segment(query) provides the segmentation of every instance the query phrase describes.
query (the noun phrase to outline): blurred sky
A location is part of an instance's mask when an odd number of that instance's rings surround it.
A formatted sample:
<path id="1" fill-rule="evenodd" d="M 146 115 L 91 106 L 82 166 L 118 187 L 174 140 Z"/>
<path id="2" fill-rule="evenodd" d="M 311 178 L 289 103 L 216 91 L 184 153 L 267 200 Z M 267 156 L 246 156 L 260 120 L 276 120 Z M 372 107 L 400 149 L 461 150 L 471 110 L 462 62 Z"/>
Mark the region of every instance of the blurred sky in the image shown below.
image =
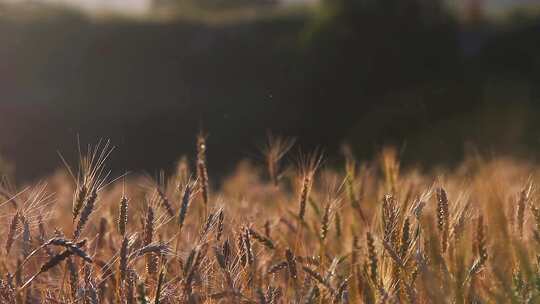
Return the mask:
<path id="1" fill-rule="evenodd" d="M 65 5 L 69 7 L 80 9 L 89 13 L 101 13 L 106 12 L 119 13 L 129 15 L 141 15 L 148 14 L 152 8 L 152 2 L 155 0 L 0 0 L 0 2 L 19 3 L 27 2 L 40 3 L 49 3 Z M 452 5 L 460 5 L 469 1 L 478 1 L 483 2 L 487 11 L 490 12 L 496 12 L 513 8 L 514 7 L 531 4 L 540 4 L 540 0 L 450 0 Z M 313 3 L 319 0 L 280 0 L 284 3 Z"/>
<path id="2" fill-rule="evenodd" d="M 14 3 L 27 3 L 31 2 L 36 3 L 47 3 L 58 4 L 83 10 L 91 13 L 95 13 L 105 11 L 119 12 L 132 15 L 147 14 L 151 7 L 152 0 L 3 0 L 3 2 Z"/>

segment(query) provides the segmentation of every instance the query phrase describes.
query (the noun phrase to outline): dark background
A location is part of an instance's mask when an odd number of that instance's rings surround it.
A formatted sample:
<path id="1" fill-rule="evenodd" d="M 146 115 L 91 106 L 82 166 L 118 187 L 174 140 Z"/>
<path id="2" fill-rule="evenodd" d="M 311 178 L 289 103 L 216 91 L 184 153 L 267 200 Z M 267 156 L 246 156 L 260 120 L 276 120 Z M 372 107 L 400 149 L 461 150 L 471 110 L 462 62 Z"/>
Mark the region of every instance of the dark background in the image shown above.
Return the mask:
<path id="1" fill-rule="evenodd" d="M 258 13 L 250 18 L 237 17 L 215 22 L 194 18 L 145 19 L 125 18 L 92 18 L 78 11 L 52 7 L 34 17 L 31 9 L 0 5 L 0 81 L 0 154 L 14 166 L 18 180 L 34 179 L 50 172 L 61 165 L 57 149 L 70 160 L 75 158 L 77 133 L 83 144 L 94 143 L 100 137 L 110 138 L 118 148 L 112 163 L 113 170 L 143 170 L 154 172 L 160 168 L 171 168 L 181 154 L 194 155 L 194 138 L 201 127 L 208 132 L 210 174 L 224 175 L 242 157 L 257 157 L 257 144 L 263 142 L 267 131 L 297 137 L 300 144 L 307 147 L 323 146 L 330 159 L 337 157 L 341 143 L 349 142 L 360 159 L 369 159 L 385 144 L 401 146 L 403 162 L 428 167 L 434 164 L 454 164 L 472 150 L 489 155 L 511 155 L 534 159 L 540 147 L 540 124 L 536 122 L 540 111 L 540 20 L 530 9 L 507 13 L 503 21 L 485 15 L 481 6 L 472 5 L 458 14 L 437 1 L 409 0 L 342 0 L 324 2 L 316 7 L 288 9 L 270 2 L 258 3 L 253 9 Z M 223 9 L 218 3 L 205 9 L 217 12 Z"/>

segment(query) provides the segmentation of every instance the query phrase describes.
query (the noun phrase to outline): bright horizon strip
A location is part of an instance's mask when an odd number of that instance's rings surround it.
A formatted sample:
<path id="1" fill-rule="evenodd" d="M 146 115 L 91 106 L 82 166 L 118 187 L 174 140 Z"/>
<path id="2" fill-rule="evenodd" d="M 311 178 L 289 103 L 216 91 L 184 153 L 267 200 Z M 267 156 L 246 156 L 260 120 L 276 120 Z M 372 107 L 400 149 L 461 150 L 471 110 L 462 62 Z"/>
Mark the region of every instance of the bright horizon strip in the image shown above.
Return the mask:
<path id="1" fill-rule="evenodd" d="M 73 8 L 92 13 L 112 12 L 116 13 L 120 13 L 128 15 L 143 15 L 151 12 L 153 0 L 31 0 L 33 1 L 25 0 L 0 0 L 0 2 L 17 4 L 18 3 L 31 3 L 46 4 L 61 5 L 67 7 Z"/>
<path id="2" fill-rule="evenodd" d="M 106 12 L 119 13 L 129 15 L 142 15 L 151 13 L 154 0 L 0 0 L 0 3 L 36 3 L 45 4 L 49 3 L 78 9 L 92 13 L 108 13 Z M 525 5 L 538 4 L 537 0 L 483 0 L 487 13 L 508 9 Z M 313 3 L 319 0 L 281 0 L 285 3 L 293 4 L 304 3 Z M 458 0 L 456 1 L 452 1 L 454 5 L 460 6 L 471 0 Z"/>

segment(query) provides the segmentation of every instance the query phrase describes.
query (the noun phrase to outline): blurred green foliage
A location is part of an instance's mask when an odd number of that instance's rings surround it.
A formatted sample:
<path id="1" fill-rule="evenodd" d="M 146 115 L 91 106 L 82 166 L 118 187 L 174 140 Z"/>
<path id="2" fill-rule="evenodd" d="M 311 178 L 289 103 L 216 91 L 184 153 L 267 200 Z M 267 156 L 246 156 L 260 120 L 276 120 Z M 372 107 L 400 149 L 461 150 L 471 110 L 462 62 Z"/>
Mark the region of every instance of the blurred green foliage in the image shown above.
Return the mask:
<path id="1" fill-rule="evenodd" d="M 2 157 L 0 155 L 0 177 L 11 177 L 14 173 L 15 169 L 14 165 L 8 162 Z"/>
<path id="2" fill-rule="evenodd" d="M 461 159 L 470 142 L 488 151 L 525 151 L 531 155 L 540 151 L 540 130 L 533 118 L 538 114 L 540 47 L 537 39 L 539 19 L 509 28 L 487 23 L 464 25 L 438 1 L 404 0 L 329 0 L 317 8 L 264 14 L 220 23 L 190 19 L 156 20 L 109 19 L 96 21 L 77 13 L 65 13 L 31 21 L 14 18 L 0 19 L 0 57 L 7 59 L 0 62 L 0 99 L 16 105 L 8 111 L 0 108 L 0 121 L 7 127 L 0 129 L 0 152 L 17 163 L 18 174 L 29 177 L 58 166 L 55 150 L 59 147 L 72 147 L 77 132 L 85 138 L 110 137 L 125 151 L 116 169 L 143 167 L 150 170 L 170 165 L 180 154 L 192 152 L 193 138 L 201 124 L 209 133 L 211 168 L 224 173 L 270 129 L 280 134 L 298 136 L 304 146 L 326 146 L 329 157 L 337 155 L 343 141 L 351 142 L 359 156 L 369 158 L 384 144 L 406 146 L 408 160 L 436 163 Z M 34 155 L 37 147 L 44 152 Z"/>

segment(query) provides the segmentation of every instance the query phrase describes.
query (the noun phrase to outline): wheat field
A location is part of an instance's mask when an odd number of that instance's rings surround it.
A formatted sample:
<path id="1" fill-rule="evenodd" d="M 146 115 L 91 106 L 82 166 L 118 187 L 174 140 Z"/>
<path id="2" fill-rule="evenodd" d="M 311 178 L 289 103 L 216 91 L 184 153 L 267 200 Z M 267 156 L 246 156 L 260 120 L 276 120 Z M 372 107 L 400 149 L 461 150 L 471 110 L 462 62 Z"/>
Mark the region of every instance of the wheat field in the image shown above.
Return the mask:
<path id="1" fill-rule="evenodd" d="M 108 158 L 114 149 L 107 140 L 81 150 L 79 164 L 65 164 L 64 169 L 36 184 L 16 187 L 7 179 L 3 180 L 1 190 L 2 227 L 0 269 L 0 295 L 1 303 L 281 303 L 540 303 L 540 206 L 534 189 L 539 169 L 530 163 L 510 159 L 471 157 L 455 168 L 423 171 L 415 167 L 400 169 L 399 155 L 395 149 L 385 147 L 374 161 L 359 162 L 346 147 L 340 166 L 328 166 L 321 152 L 297 153 L 293 140 L 272 136 L 262 151 L 266 162 L 257 164 L 248 160 L 239 163 L 236 170 L 220 181 L 212 179 L 211 160 L 206 159 L 206 139 L 200 134 L 195 142 L 196 154 L 180 158 L 172 174 L 110 176 Z"/>

